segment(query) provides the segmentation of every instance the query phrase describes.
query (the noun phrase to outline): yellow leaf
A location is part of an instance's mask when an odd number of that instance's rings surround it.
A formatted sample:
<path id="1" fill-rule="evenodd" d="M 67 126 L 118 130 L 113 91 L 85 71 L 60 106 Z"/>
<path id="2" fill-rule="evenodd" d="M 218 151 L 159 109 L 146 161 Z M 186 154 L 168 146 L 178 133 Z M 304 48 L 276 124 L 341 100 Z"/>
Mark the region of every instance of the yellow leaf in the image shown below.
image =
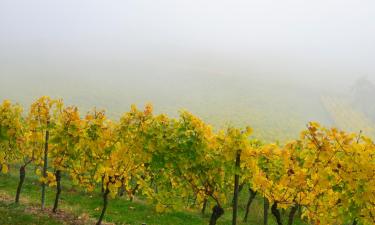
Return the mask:
<path id="1" fill-rule="evenodd" d="M 4 174 L 8 173 L 8 166 L 5 164 L 3 164 L 1 170 L 2 173 Z"/>
<path id="2" fill-rule="evenodd" d="M 156 205 L 155 211 L 156 209 L 156 212 L 161 213 L 165 212 L 166 208 L 163 204 L 159 203 Z"/>
<path id="3" fill-rule="evenodd" d="M 115 184 L 115 187 L 121 187 L 122 185 L 121 181 L 119 181 L 117 180 Z"/>

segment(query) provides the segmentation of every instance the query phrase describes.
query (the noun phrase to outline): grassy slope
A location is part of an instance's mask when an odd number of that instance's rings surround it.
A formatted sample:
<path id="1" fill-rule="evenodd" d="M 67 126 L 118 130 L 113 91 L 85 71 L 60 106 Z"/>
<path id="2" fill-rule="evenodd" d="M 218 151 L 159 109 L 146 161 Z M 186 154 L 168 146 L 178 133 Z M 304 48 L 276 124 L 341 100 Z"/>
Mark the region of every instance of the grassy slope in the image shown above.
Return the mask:
<path id="1" fill-rule="evenodd" d="M 151 225 L 206 225 L 209 218 L 208 213 L 203 219 L 198 212 L 173 212 L 162 214 L 157 214 L 152 206 L 139 202 L 130 202 L 123 199 L 111 199 L 105 220 L 116 224 L 139 225 L 143 223 Z M 61 198 L 61 208 L 65 211 L 70 212 L 78 216 L 87 214 L 91 217 L 96 218 L 100 215 L 101 200 L 100 195 L 96 193 L 91 195 L 74 190 L 70 183 L 65 181 L 63 192 Z M 24 201 L 35 203 L 39 203 L 40 196 L 40 190 L 35 177 L 28 177 L 25 183 L 22 196 Z M 23 215 L 17 219 L 25 218 L 21 224 L 43 224 L 44 218 L 30 218 L 30 216 L 21 214 L 23 208 L 0 207 L 0 218 L 9 215 L 13 218 L 13 215 Z M 12 173 L 7 175 L 0 175 L 0 190 L 4 191 L 8 194 L 13 196 L 17 186 L 18 178 L 16 174 Z M 262 224 L 262 201 L 258 198 L 252 206 L 250 218 L 247 224 Z M 219 221 L 218 225 L 226 225 L 231 223 L 231 217 L 230 208 L 228 207 L 224 216 Z M 247 193 L 243 190 L 240 205 L 240 221 L 242 221 L 243 211 L 246 203 Z M 47 196 L 47 206 L 52 206 L 52 202 L 54 197 L 53 189 L 48 189 Z M 270 225 L 276 224 L 270 214 Z M 297 220 L 295 225 L 300 225 L 305 224 Z M 241 225 L 246 223 L 240 222 Z M 284 214 L 284 218 L 288 217 Z"/>
<path id="2" fill-rule="evenodd" d="M 25 225 L 29 224 L 48 225 L 60 225 L 61 223 L 50 218 L 46 216 L 42 215 L 41 216 L 32 214 L 25 212 L 25 207 L 23 206 L 17 206 L 14 204 L 8 204 L 4 202 L 0 202 L 0 225 Z"/>

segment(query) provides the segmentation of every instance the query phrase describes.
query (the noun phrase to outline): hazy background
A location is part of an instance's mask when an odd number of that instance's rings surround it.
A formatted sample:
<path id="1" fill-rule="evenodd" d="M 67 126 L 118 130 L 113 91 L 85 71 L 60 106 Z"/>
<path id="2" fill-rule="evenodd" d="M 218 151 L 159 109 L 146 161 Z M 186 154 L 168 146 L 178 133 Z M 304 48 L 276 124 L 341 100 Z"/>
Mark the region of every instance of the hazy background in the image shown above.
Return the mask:
<path id="1" fill-rule="evenodd" d="M 248 124 L 253 125 L 257 136 L 270 140 L 283 140 L 293 137 L 311 120 L 355 131 L 362 129 L 372 136 L 375 118 L 374 98 L 375 64 L 375 2 L 371 0 L 246 0 L 114 0 L 110 1 L 82 0 L 0 0 L 0 100 L 8 98 L 26 105 L 42 94 L 65 98 L 66 103 L 80 106 L 84 112 L 95 106 L 106 109 L 111 117 L 116 118 L 133 103 L 141 105 L 148 101 L 154 103 L 157 112 L 166 112 L 174 116 L 180 108 L 186 108 L 218 127 L 230 124 L 244 126 Z"/>

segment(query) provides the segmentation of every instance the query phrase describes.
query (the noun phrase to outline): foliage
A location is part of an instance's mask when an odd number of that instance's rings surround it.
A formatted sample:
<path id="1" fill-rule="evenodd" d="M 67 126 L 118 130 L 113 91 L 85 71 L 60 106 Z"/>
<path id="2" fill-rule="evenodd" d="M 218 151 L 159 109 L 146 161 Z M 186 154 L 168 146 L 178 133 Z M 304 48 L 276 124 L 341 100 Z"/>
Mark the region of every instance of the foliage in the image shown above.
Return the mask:
<path id="1" fill-rule="evenodd" d="M 178 118 L 170 118 L 164 114 L 154 115 L 152 106 L 148 104 L 141 110 L 134 106 L 117 121 L 108 120 L 104 111 L 91 110 L 82 119 L 76 106 L 64 107 L 61 100 L 53 100 L 48 97 L 40 97 L 31 107 L 28 115 L 24 120 L 21 107 L 6 101 L 0 106 L 0 163 L 3 172 L 7 172 L 8 164 L 20 159 L 24 166 L 32 163 L 38 168 L 45 165 L 43 159 L 43 147 L 49 147 L 48 158 L 51 163 L 48 169 L 55 171 L 44 174 L 40 179 L 45 184 L 60 186 L 56 171 L 63 172 L 72 179 L 74 184 L 90 192 L 95 191 L 98 184 L 103 186 L 103 209 L 98 224 L 100 224 L 108 204 L 108 196 L 114 198 L 125 193 L 131 200 L 135 196 L 145 198 L 155 205 L 155 210 L 160 213 L 177 209 L 189 210 L 200 208 L 208 202 L 214 203 L 210 224 L 214 224 L 223 215 L 225 208 L 230 202 L 236 175 L 236 184 L 248 184 L 252 190 L 267 198 L 272 205 L 272 212 L 278 220 L 278 224 L 282 224 L 280 209 L 289 210 L 289 222 L 293 223 L 293 219 L 297 208 L 302 210 L 301 216 L 313 224 L 344 224 L 348 223 L 373 224 L 375 220 L 375 146 L 371 139 L 361 134 L 348 133 L 334 128 L 326 128 L 315 122 L 310 122 L 298 138 L 282 146 L 277 143 L 265 144 L 251 138 L 252 132 L 251 128 L 241 129 L 234 127 L 216 131 L 208 124 L 188 111 L 181 111 Z M 47 132 L 51 136 L 50 143 L 46 137 Z M 235 162 L 240 158 L 240 163 L 235 166 Z M 42 173 L 37 168 L 37 174 Z"/>
<path id="2" fill-rule="evenodd" d="M 25 130 L 22 115 L 22 108 L 18 105 L 13 105 L 10 101 L 6 100 L 0 105 L 0 167 L 2 173 L 8 173 L 8 164 L 14 162 L 19 158 L 22 145 L 24 141 L 24 134 Z"/>

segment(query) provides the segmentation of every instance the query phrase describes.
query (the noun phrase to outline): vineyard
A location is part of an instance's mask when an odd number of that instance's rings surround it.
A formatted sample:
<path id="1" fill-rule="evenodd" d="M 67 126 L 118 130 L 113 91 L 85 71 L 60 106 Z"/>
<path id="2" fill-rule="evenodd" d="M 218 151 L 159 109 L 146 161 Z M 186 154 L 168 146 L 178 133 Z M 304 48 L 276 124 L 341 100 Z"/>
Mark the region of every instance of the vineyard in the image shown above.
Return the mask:
<path id="1" fill-rule="evenodd" d="M 341 129 L 352 131 L 359 131 L 361 130 L 369 136 L 374 138 L 374 124 L 372 120 L 368 118 L 361 112 L 357 110 L 353 109 L 353 107 L 342 98 L 323 96 L 322 99 L 322 103 L 327 111 L 328 111 L 330 115 L 337 127 Z"/>
<path id="2" fill-rule="evenodd" d="M 20 105 L 5 100 L 0 107 L 0 169 L 2 174 L 10 174 L 16 167 L 19 179 L 14 192 L 14 203 L 19 205 L 26 186 L 38 190 L 38 207 L 45 211 L 49 210 L 47 190 L 54 190 L 52 213 L 58 213 L 64 195 L 68 195 L 62 187 L 67 181 L 75 189 L 99 198 L 102 204 L 95 224 L 104 224 L 110 203 L 121 201 L 131 202 L 140 199 L 153 207 L 155 217 L 180 211 L 187 212 L 198 211 L 203 214 L 210 214 L 205 223 L 210 225 L 221 224 L 224 217 L 230 215 L 230 224 L 250 224 L 251 206 L 261 199 L 263 211 L 262 224 L 270 224 L 269 211 L 278 225 L 286 224 L 291 225 L 301 221 L 305 224 L 324 225 L 332 224 L 375 225 L 375 145 L 364 127 L 364 132 L 352 133 L 334 128 L 327 128 L 311 121 L 296 139 L 285 144 L 269 143 L 256 139 L 250 127 L 229 127 L 218 131 L 188 111 L 181 111 L 176 119 L 163 114 L 154 114 L 152 104 L 139 109 L 134 105 L 116 121 L 108 119 L 104 111 L 94 109 L 82 115 L 77 107 L 64 105 L 63 101 L 44 96 L 35 101 L 26 113 Z M 326 97 L 323 101 L 332 114 L 343 105 Z M 239 200 L 246 194 L 246 208 L 239 207 Z M 124 209 L 123 216 L 130 217 L 133 212 Z M 28 183 L 30 177 L 37 177 L 36 183 Z M 5 178 L 0 175 L 0 191 Z M 185 224 L 190 224 L 188 217 Z"/>

